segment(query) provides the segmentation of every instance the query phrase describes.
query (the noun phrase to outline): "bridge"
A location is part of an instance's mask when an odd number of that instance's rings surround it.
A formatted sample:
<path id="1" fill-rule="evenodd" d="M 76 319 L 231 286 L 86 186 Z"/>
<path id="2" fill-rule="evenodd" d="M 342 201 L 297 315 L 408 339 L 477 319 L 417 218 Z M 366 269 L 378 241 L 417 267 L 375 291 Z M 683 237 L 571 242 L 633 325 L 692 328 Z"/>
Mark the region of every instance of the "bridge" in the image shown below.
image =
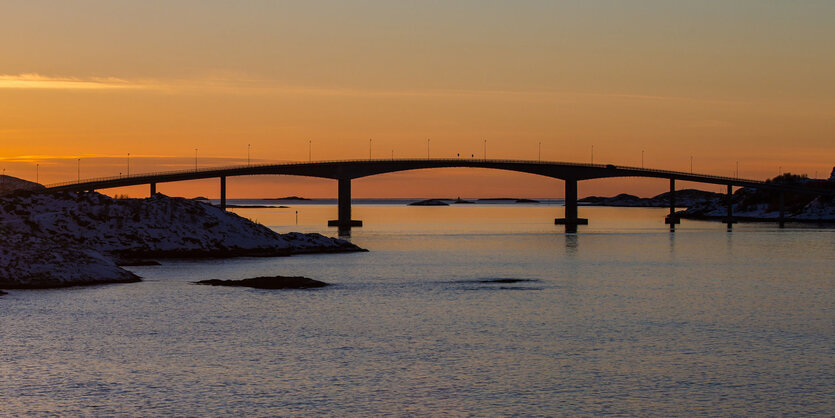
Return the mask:
<path id="1" fill-rule="evenodd" d="M 345 230 L 362 225 L 362 221 L 351 219 L 351 180 L 369 176 L 408 170 L 463 167 L 493 169 L 528 173 L 563 180 L 565 184 L 565 216 L 554 220 L 556 224 L 565 225 L 566 232 L 576 232 L 578 225 L 588 224 L 588 220 L 578 216 L 577 193 L 579 181 L 604 178 L 627 177 L 661 178 L 670 180 L 670 215 L 665 219 L 672 229 L 680 221 L 674 216 L 675 204 L 675 181 L 684 181 L 727 186 L 727 216 L 725 220 L 729 227 L 734 223 L 731 203 L 732 187 L 746 187 L 774 191 L 780 195 L 780 214 L 779 221 L 782 226 L 784 211 L 783 202 L 785 193 L 831 194 L 831 192 L 756 180 L 674 171 L 612 165 L 546 161 L 469 159 L 369 159 L 363 160 L 325 161 L 302 163 L 264 164 L 136 174 L 125 176 L 85 179 L 48 185 L 46 189 L 56 191 L 84 191 L 149 184 L 151 196 L 156 194 L 156 184 L 162 183 L 212 178 L 218 178 L 220 182 L 220 206 L 226 210 L 226 178 L 234 176 L 267 175 L 293 175 L 333 179 L 338 181 L 338 218 L 328 224 Z"/>

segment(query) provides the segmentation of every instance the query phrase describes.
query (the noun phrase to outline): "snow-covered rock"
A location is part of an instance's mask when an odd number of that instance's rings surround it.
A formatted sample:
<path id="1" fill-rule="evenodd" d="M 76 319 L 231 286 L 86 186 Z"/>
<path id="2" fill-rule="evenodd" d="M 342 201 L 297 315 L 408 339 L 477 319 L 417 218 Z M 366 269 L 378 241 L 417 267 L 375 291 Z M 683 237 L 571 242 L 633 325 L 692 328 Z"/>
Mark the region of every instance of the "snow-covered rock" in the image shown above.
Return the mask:
<path id="1" fill-rule="evenodd" d="M 282 235 L 235 214 L 201 202 L 158 195 L 144 199 L 114 199 L 95 192 L 80 193 L 68 192 L 51 193 L 19 193 L 0 199 L 0 223 L 20 234 L 46 237 L 58 241 L 76 243 L 104 253 L 126 256 L 155 256 L 160 257 L 254 255 L 287 255 L 296 253 L 358 250 L 359 248 L 346 241 L 315 234 L 290 233 Z"/>
<path id="2" fill-rule="evenodd" d="M 751 221 L 764 220 L 777 220 L 780 216 L 779 195 L 774 192 L 764 191 L 748 188 L 743 188 L 736 191 L 732 197 L 732 213 L 734 218 Z M 835 199 L 831 196 L 816 196 L 812 194 L 784 193 L 784 219 L 788 220 L 810 222 L 835 222 Z M 718 195 L 717 198 L 701 202 L 677 213 L 680 217 L 702 219 L 721 219 L 727 216 L 727 203 L 724 196 Z M 835 190 L 835 183 L 824 180 L 812 180 L 802 177 L 786 174 L 774 180 L 821 190 Z"/>
<path id="3" fill-rule="evenodd" d="M 113 260 L 147 257 L 224 257 L 250 255 L 286 255 L 302 253 L 361 251 L 359 247 L 347 241 L 315 234 L 290 233 L 280 234 L 232 213 L 199 201 L 158 195 L 145 199 L 114 199 L 95 192 L 80 193 L 68 192 L 45 193 L 17 192 L 0 198 L 0 233 L 5 238 L 0 244 L 0 289 L 15 283 L 27 287 L 45 287 L 50 283 L 56 286 L 130 280 L 136 277 L 117 267 Z"/>
<path id="4" fill-rule="evenodd" d="M 135 282 L 140 280 L 138 276 L 117 266 L 112 259 L 94 250 L 69 247 L 34 236 L 25 236 L 3 231 L 4 242 L 0 247 L 0 288 L 44 288 L 111 283 Z"/>
<path id="5" fill-rule="evenodd" d="M 10 193 L 17 190 L 21 190 L 32 191 L 45 189 L 45 187 L 40 184 L 5 175 L 0 175 L 0 196 Z"/>

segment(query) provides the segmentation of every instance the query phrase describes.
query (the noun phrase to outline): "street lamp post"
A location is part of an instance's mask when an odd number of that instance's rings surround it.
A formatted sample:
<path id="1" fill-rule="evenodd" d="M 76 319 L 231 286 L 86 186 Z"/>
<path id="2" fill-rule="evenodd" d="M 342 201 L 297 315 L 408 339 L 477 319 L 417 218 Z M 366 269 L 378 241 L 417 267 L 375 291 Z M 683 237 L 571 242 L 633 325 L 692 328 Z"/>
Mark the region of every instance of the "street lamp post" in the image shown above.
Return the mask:
<path id="1" fill-rule="evenodd" d="M 194 166 L 195 171 L 197 171 L 198 163 L 198 148 L 196 148 L 194 149 L 195 153 Z"/>

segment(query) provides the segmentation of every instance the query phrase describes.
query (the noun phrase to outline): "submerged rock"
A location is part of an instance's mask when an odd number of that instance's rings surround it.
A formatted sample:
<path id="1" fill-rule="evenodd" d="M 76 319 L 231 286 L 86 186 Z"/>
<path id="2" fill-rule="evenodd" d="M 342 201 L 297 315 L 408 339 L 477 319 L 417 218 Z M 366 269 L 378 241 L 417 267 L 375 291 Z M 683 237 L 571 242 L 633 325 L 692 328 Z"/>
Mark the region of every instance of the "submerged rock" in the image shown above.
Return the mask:
<path id="1" fill-rule="evenodd" d="M 328 286 L 328 283 L 323 282 L 299 276 L 273 276 L 271 277 L 260 277 L 238 280 L 223 280 L 215 279 L 198 281 L 192 283 L 205 285 L 220 286 L 247 287 L 262 289 L 299 289 L 316 288 Z"/>

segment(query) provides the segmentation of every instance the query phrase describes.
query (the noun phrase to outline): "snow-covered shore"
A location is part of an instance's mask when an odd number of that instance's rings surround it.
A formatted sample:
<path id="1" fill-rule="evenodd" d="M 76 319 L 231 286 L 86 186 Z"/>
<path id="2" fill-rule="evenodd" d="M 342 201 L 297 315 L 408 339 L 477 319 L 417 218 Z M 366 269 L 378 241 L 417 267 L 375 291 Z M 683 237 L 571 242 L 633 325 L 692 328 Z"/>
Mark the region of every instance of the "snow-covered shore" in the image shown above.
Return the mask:
<path id="1" fill-rule="evenodd" d="M 0 288 L 55 287 L 84 284 L 136 281 L 135 275 L 117 266 L 117 262 L 139 258 L 165 258 L 287 255 L 305 253 L 363 251 L 347 241 L 315 234 L 280 234 L 237 215 L 197 201 L 160 195 L 145 199 L 113 199 L 95 192 L 81 193 L 64 192 L 50 193 L 17 192 L 0 198 L 0 233 L 4 237 L 0 249 Z"/>
<path id="2" fill-rule="evenodd" d="M 815 194 L 785 192 L 783 196 L 783 220 L 793 222 L 816 223 L 830 223 L 835 222 L 835 197 Z M 737 220 L 753 222 L 764 221 L 777 221 L 780 217 L 780 197 L 778 193 L 748 188 L 741 188 L 732 195 L 731 204 L 733 217 Z M 704 201 L 689 207 L 686 211 L 677 212 L 676 216 L 693 219 L 722 220 L 727 217 L 727 202 L 725 197 Z M 819 179 L 810 179 L 804 176 L 787 173 L 767 181 L 774 183 L 790 185 L 811 190 L 830 191 L 835 191 L 835 167 L 829 180 Z"/>

